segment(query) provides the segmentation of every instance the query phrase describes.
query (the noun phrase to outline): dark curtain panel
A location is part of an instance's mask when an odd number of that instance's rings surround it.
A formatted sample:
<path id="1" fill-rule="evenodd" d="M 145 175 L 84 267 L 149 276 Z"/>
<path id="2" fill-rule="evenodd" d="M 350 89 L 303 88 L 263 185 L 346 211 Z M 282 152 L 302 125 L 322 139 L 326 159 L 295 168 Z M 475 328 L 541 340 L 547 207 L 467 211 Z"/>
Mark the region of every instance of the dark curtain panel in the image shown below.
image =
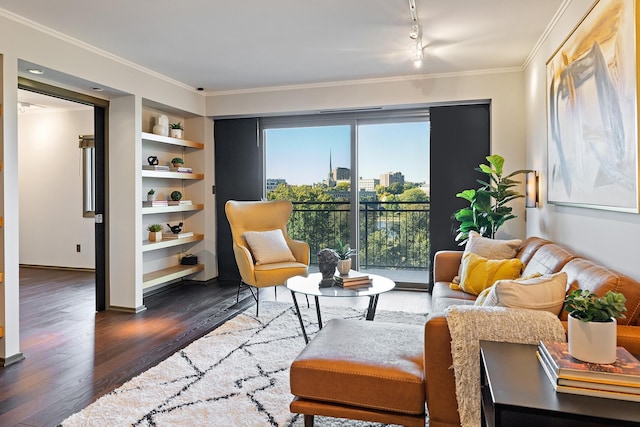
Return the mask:
<path id="1" fill-rule="evenodd" d="M 431 254 L 430 259 L 432 266 L 434 254 L 440 250 L 461 250 L 454 239 L 457 222 L 452 218 L 455 211 L 467 205 L 466 201 L 454 196 L 463 190 L 480 186 L 476 180 L 485 176 L 474 170 L 481 163 L 486 163 L 485 157 L 490 154 L 490 104 L 485 104 L 434 107 L 430 108 L 431 135 L 430 150 L 431 173 L 430 182 L 430 223 L 429 230 Z M 430 276 L 429 288 L 433 288 L 433 275 Z"/>
<path id="2" fill-rule="evenodd" d="M 233 119 L 215 120 L 214 125 L 215 157 L 215 181 L 217 230 L 218 278 L 222 280 L 241 280 L 233 253 L 230 227 L 224 209 L 225 203 L 229 200 L 260 200 L 263 192 L 263 166 L 262 151 L 259 145 L 258 120 L 254 118 L 247 119 Z"/>

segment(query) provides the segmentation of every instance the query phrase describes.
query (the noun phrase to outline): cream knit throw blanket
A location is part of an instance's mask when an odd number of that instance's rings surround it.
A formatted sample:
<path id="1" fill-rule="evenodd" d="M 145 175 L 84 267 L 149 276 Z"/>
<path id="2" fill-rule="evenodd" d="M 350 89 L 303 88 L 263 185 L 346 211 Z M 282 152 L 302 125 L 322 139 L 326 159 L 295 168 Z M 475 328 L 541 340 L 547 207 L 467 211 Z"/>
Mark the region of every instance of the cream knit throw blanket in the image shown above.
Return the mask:
<path id="1" fill-rule="evenodd" d="M 445 311 L 446 317 L 452 340 L 451 345 L 458 409 L 462 427 L 477 427 L 481 425 L 481 417 L 480 404 L 481 400 L 480 383 L 479 340 L 532 344 L 537 344 L 539 340 L 566 341 L 565 332 L 559 319 L 551 313 L 541 311 L 513 309 L 501 307 L 450 306 Z"/>

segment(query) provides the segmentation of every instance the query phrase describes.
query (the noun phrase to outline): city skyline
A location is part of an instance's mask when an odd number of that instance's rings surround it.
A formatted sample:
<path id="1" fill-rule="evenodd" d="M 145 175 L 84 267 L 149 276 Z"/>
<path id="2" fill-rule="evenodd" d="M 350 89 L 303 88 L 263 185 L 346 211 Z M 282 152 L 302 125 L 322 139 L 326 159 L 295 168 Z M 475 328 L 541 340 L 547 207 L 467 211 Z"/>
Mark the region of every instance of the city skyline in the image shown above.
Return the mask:
<path id="1" fill-rule="evenodd" d="M 266 134 L 266 167 L 265 174 L 268 179 L 284 179 L 291 185 L 316 184 L 327 180 L 329 172 L 329 162 L 331 157 L 331 167 L 343 167 L 351 169 L 350 158 L 350 126 L 346 125 L 314 127 L 267 129 Z M 380 178 L 380 175 L 390 172 L 401 172 L 408 182 L 429 183 L 429 122 L 403 122 L 386 124 L 366 124 L 358 126 L 360 160 L 359 165 L 359 178 Z"/>

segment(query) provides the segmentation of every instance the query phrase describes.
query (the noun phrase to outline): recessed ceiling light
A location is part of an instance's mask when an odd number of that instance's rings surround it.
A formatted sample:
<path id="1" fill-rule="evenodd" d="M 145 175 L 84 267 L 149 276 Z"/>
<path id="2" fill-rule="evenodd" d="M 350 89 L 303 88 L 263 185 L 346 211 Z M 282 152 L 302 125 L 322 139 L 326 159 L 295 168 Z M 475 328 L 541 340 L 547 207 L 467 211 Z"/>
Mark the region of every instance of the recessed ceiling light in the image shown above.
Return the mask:
<path id="1" fill-rule="evenodd" d="M 44 74 L 44 71 L 41 69 L 28 69 L 27 71 L 30 73 L 39 75 Z"/>
<path id="2" fill-rule="evenodd" d="M 98 92 L 102 92 L 104 89 L 100 87 L 92 87 L 91 90 Z"/>

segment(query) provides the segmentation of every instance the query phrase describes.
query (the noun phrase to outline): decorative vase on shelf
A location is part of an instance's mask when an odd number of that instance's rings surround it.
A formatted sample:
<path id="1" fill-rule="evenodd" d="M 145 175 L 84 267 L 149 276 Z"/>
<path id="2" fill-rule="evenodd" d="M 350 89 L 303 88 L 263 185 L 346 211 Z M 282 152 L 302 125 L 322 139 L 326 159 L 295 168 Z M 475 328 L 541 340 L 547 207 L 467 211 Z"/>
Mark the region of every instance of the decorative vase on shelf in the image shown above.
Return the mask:
<path id="1" fill-rule="evenodd" d="M 351 268 L 352 262 L 352 258 L 347 258 L 349 259 L 340 259 L 338 262 L 337 266 L 338 272 L 342 275 L 347 275 L 349 272 Z"/>
<path id="2" fill-rule="evenodd" d="M 182 129 L 170 129 L 170 136 L 175 138 L 182 139 Z"/>
<path id="3" fill-rule="evenodd" d="M 167 116 L 163 115 L 162 115 L 156 118 L 156 124 L 153 128 L 152 132 L 155 134 L 164 136 L 168 136 L 169 134 L 169 120 Z"/>
<path id="4" fill-rule="evenodd" d="M 579 360 L 586 362 L 600 364 L 610 364 L 616 362 L 616 347 L 617 343 L 616 328 L 617 323 L 614 317 L 608 322 L 584 322 L 569 314 L 568 319 L 568 350 L 570 355 Z"/>

